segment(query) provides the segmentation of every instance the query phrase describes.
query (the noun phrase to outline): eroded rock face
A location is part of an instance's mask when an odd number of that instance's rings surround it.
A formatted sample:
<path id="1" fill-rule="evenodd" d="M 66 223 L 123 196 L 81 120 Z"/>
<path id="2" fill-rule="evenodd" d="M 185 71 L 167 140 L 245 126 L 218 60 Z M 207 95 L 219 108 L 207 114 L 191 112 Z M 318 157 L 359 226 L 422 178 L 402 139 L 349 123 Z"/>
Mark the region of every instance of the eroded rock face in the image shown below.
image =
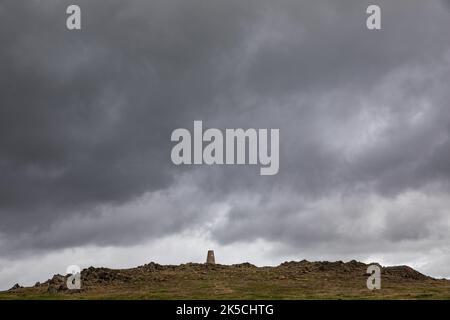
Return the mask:
<path id="1" fill-rule="evenodd" d="M 18 289 L 22 288 L 24 287 L 20 286 L 17 282 L 14 286 L 9 289 L 9 291 L 17 290 Z"/>
<path id="2" fill-rule="evenodd" d="M 130 277 L 124 270 L 119 270 L 104 268 L 98 268 L 90 267 L 81 272 L 81 280 L 84 286 L 94 284 L 102 284 L 124 282 L 128 281 Z"/>
<path id="3" fill-rule="evenodd" d="M 383 267 L 377 263 L 373 263 L 367 264 L 353 260 L 345 263 L 341 261 L 331 262 L 325 261 L 313 262 L 309 262 L 305 260 L 299 261 L 301 262 L 291 261 L 282 263 L 280 267 L 297 271 L 298 272 L 330 272 L 338 274 L 357 273 L 368 277 L 367 268 L 370 265 L 378 265 L 380 268 L 383 275 L 388 276 L 413 280 L 421 280 L 432 279 L 425 275 L 424 275 L 410 267 L 404 266 Z"/>
<path id="4" fill-rule="evenodd" d="M 54 285 L 50 285 L 47 290 L 47 293 L 52 294 L 57 294 L 58 292 L 58 290 L 56 286 Z"/>
<path id="5" fill-rule="evenodd" d="M 405 279 L 420 280 L 430 279 L 431 278 L 415 270 L 408 266 L 394 266 L 392 267 L 386 267 L 382 269 L 382 274 L 395 276 L 405 278 Z"/>

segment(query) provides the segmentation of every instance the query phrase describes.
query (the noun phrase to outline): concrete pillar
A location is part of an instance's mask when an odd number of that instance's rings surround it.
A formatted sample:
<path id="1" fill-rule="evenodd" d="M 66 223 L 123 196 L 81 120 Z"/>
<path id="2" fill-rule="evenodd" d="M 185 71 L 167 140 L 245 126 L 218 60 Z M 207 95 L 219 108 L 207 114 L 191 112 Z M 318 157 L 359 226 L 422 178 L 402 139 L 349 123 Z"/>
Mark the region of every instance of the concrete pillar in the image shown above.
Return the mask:
<path id="1" fill-rule="evenodd" d="M 215 264 L 215 261 L 214 250 L 208 250 L 206 263 L 209 264 Z"/>

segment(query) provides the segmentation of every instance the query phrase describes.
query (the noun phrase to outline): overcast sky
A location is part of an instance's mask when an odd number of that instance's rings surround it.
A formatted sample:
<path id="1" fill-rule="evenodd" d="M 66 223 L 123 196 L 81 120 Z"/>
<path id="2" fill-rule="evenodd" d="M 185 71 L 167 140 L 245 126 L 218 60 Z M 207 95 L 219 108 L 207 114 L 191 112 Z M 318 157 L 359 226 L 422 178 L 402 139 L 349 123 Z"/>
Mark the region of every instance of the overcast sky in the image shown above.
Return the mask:
<path id="1" fill-rule="evenodd" d="M 207 249 L 215 249 L 218 263 L 249 262 L 261 265 L 275 265 L 287 260 L 357 260 L 387 264 L 407 264 L 435 277 L 450 277 L 450 0 L 305 1 L 295 0 L 195 0 L 109 1 L 1 0 L 0 11 L 0 289 L 6 289 L 18 282 L 27 286 L 48 278 L 55 273 L 64 273 L 68 265 L 126 267 L 154 261 L 162 263 L 204 262 Z M 202 120 L 205 128 L 280 128 L 280 170 L 276 176 L 260 176 L 256 166 L 175 166 L 170 160 L 171 132 L 177 128 L 193 129 L 193 120 Z M 66 7 L 76 2 L 82 9 L 82 31 L 66 30 Z M 366 28 L 366 9 L 369 4 L 380 4 L 382 30 L 372 32 Z"/>

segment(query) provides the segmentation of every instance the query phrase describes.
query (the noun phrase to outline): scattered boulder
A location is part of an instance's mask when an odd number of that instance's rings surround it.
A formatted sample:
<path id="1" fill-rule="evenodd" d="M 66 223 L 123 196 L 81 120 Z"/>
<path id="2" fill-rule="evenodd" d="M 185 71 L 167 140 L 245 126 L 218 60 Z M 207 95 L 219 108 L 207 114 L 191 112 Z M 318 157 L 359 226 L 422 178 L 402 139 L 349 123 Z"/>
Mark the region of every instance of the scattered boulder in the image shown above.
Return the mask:
<path id="1" fill-rule="evenodd" d="M 141 268 L 152 271 L 161 270 L 165 267 L 159 264 L 154 262 L 150 262 L 150 263 L 144 265 L 139 268 Z"/>
<path id="2" fill-rule="evenodd" d="M 66 277 L 59 274 L 55 274 L 49 281 L 48 279 L 48 284 L 50 285 L 59 286 L 61 284 L 66 282 Z"/>
<path id="3" fill-rule="evenodd" d="M 47 293 L 52 294 L 57 294 L 58 292 L 58 288 L 57 290 L 56 286 L 52 285 L 50 285 L 47 290 Z"/>
<path id="4" fill-rule="evenodd" d="M 11 291 L 23 288 L 24 287 L 20 286 L 17 282 L 14 286 L 9 289 L 9 291 Z"/>
<path id="5" fill-rule="evenodd" d="M 245 263 L 235 264 L 232 265 L 232 267 L 239 268 L 257 268 L 256 266 L 250 263 L 246 262 Z"/>

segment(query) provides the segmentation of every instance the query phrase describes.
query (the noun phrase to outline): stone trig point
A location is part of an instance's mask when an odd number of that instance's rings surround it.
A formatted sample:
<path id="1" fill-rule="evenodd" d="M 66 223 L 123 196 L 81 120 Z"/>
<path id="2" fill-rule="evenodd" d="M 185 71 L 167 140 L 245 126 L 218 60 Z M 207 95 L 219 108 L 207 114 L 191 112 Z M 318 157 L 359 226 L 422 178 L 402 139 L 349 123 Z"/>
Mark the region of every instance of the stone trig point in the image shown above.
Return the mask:
<path id="1" fill-rule="evenodd" d="M 214 250 L 208 250 L 206 262 L 206 264 L 215 264 L 215 259 Z"/>

